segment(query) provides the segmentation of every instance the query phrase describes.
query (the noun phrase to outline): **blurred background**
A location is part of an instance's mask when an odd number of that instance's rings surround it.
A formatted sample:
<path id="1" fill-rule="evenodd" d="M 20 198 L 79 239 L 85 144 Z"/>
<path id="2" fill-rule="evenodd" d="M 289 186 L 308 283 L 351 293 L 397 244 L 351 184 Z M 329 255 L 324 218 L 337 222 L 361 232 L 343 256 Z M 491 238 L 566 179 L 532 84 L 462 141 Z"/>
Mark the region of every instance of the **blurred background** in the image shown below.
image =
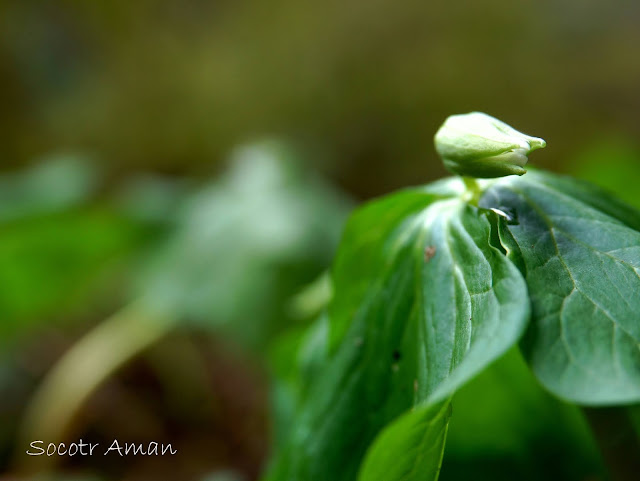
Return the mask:
<path id="1" fill-rule="evenodd" d="M 323 274 L 329 266 L 347 213 L 360 202 L 404 186 L 429 182 L 446 174 L 433 150 L 432 136 L 448 114 L 482 110 L 549 144 L 531 158 L 535 166 L 593 181 L 640 207 L 637 181 L 640 177 L 640 3 L 630 0 L 431 1 L 297 2 L 293 0 L 69 2 L 0 2 L 0 480 L 257 480 L 278 429 L 269 406 L 286 402 L 286 384 L 271 390 L 272 376 L 282 373 L 282 354 L 295 344 L 331 294 Z M 605 480 L 601 462 L 580 412 L 551 398 L 537 386 L 514 351 L 458 394 L 441 480 L 519 479 Z M 68 442 L 80 439 L 107 446 L 113 441 L 171 443 L 181 454 L 171 457 L 27 457 L 29 441 Z"/>

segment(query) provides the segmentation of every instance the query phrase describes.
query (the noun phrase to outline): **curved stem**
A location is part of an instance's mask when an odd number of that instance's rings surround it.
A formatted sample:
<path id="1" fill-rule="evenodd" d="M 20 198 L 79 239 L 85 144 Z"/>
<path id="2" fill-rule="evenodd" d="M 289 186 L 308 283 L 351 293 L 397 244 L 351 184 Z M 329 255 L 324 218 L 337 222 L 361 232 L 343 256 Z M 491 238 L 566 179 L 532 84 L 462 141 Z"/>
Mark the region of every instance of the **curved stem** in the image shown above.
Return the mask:
<path id="1" fill-rule="evenodd" d="M 75 415 L 96 389 L 114 372 L 141 351 L 153 344 L 167 333 L 175 323 L 168 319 L 162 319 L 150 314 L 144 307 L 135 304 L 126 307 L 97 326 L 69 349 L 47 374 L 26 410 L 25 418 L 20 438 L 26 447 L 32 440 L 45 440 L 45 443 L 62 441 L 67 433 Z"/>

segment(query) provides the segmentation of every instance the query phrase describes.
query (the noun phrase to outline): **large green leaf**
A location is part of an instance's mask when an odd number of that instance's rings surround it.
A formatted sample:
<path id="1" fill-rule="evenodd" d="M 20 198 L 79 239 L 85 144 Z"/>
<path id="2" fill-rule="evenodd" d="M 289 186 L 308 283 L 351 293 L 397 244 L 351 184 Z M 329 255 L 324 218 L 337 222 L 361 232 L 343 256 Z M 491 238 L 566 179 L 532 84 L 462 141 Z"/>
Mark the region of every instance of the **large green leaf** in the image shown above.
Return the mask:
<path id="1" fill-rule="evenodd" d="M 547 174 L 538 173 L 530 177 L 501 179 L 490 186 L 482 200 L 482 205 L 507 211 L 512 218 L 511 222 L 502 222 L 501 236 L 512 258 L 518 262 L 526 277 L 533 308 L 533 323 L 523 345 L 529 361 L 539 380 L 551 391 L 562 398 L 587 405 L 599 405 L 638 402 L 640 397 L 640 233 L 626 224 L 635 225 L 634 215 L 625 216 L 624 211 L 629 209 L 591 189 L 589 196 L 574 194 L 585 189 L 579 184 Z"/>
<path id="2" fill-rule="evenodd" d="M 528 319 L 529 305 L 524 281 L 517 269 L 500 251 L 489 244 L 491 229 L 488 214 L 466 204 L 457 197 L 445 199 L 446 185 L 435 188 L 406 190 L 363 207 L 349 221 L 332 273 L 334 295 L 329 310 L 328 359 L 305 395 L 286 445 L 277 456 L 268 479 L 277 480 L 354 480 L 367 449 L 383 428 L 414 406 L 420 415 L 432 412 L 430 406 L 448 398 L 455 389 L 503 353 L 518 340 Z M 434 441 L 415 450 L 403 450 L 403 464 L 420 466 L 414 477 L 397 479 L 436 479 L 422 469 L 439 464 L 441 449 L 432 443 L 441 443 L 444 435 L 425 435 L 426 440 Z M 377 452 L 387 451 L 400 440 L 407 446 L 416 437 L 417 431 L 430 425 L 429 415 L 416 422 L 404 421 L 408 415 L 392 425 L 374 446 Z M 374 453 L 369 458 L 378 471 L 379 461 Z M 383 472 L 394 473 L 392 466 L 386 466 Z M 371 470 L 366 470 L 360 479 L 367 479 Z M 436 424 L 440 426 L 447 421 L 442 417 Z"/>

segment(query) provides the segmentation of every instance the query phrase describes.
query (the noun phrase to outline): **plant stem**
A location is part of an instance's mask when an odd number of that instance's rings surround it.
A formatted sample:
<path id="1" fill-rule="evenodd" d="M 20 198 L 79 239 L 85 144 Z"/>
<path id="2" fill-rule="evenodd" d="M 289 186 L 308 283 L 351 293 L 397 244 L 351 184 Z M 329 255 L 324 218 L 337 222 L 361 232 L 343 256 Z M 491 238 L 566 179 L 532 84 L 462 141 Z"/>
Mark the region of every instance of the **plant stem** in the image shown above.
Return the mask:
<path id="1" fill-rule="evenodd" d="M 640 437 L 634 428 L 630 413 L 631 407 L 620 406 L 618 407 L 594 408 L 582 408 L 593 433 L 613 481 L 636 481 L 640 473 Z"/>
<path id="2" fill-rule="evenodd" d="M 70 348 L 47 374 L 26 410 L 21 439 L 27 447 L 30 440 L 43 439 L 49 442 L 60 442 L 64 439 L 75 416 L 94 391 L 113 373 L 141 351 L 155 343 L 173 327 L 174 323 L 169 319 L 162 319 L 150 314 L 145 308 L 135 304 L 124 308 L 97 326 Z"/>
<path id="3" fill-rule="evenodd" d="M 467 190 L 466 195 L 467 193 L 466 201 L 475 206 L 477 206 L 482 193 L 482 191 L 478 183 L 475 178 L 466 176 L 461 176 L 462 180 Z"/>

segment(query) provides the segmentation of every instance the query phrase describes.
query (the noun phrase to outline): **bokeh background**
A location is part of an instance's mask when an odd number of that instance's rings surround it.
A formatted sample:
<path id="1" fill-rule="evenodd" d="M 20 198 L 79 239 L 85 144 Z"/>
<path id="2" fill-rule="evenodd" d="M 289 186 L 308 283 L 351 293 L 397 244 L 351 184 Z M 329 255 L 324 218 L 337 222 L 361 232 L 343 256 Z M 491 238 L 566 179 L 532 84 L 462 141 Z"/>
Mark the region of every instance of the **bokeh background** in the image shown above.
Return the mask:
<path id="1" fill-rule="evenodd" d="M 639 207 L 640 151 L 640 3 L 632 0 L 416 1 L 269 1 L 139 0 L 135 2 L 0 2 L 0 480 L 252 480 L 258 477 L 278 430 L 269 405 L 286 402 L 286 386 L 273 389 L 273 375 L 287 369 L 280 360 L 327 299 L 325 272 L 339 240 L 342 223 L 351 208 L 366 199 L 447 175 L 433 151 L 432 136 L 448 114 L 482 110 L 548 142 L 548 148 L 533 155 L 534 165 L 596 182 Z M 441 480 L 519 479 L 600 480 L 607 479 L 581 413 L 542 392 L 514 351 L 458 394 Z M 69 442 L 80 438 L 106 446 L 113 441 L 171 443 L 181 454 L 173 457 L 31 457 L 24 454 L 31 439 Z"/>

